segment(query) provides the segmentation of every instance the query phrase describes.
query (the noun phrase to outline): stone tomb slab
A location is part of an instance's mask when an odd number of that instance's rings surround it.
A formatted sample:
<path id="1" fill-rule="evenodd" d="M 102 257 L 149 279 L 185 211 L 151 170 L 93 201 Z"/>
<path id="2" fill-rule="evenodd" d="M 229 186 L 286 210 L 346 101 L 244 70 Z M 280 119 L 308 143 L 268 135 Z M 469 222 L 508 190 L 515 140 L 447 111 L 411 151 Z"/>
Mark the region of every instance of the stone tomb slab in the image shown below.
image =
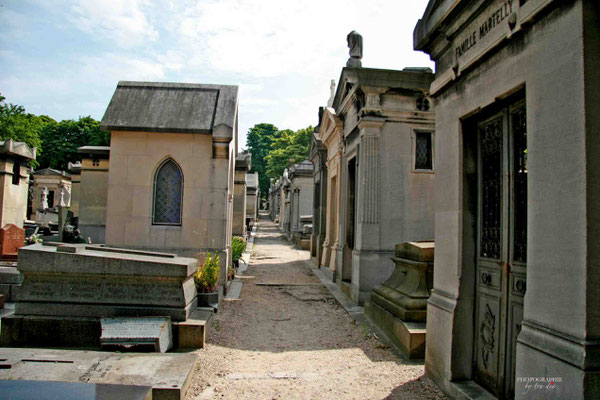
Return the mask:
<path id="1" fill-rule="evenodd" d="M 197 260 L 192 258 L 176 257 L 165 257 L 163 253 L 155 255 L 151 253 L 133 254 L 125 249 L 121 252 L 115 251 L 109 252 L 91 249 L 81 246 L 47 246 L 36 244 L 21 248 L 19 252 L 18 269 L 24 276 L 23 283 L 16 300 L 15 315 L 63 316 L 74 317 L 166 316 L 170 316 L 174 321 L 184 321 L 195 306 L 196 292 L 192 274 L 197 270 Z"/>
<path id="2" fill-rule="evenodd" d="M 152 387 L 152 400 L 183 399 L 188 388 L 197 358 L 196 354 L 188 353 L 165 354 L 159 353 L 116 353 L 72 350 L 0 348 L 0 359 L 3 359 L 0 371 L 0 380 L 26 380 L 72 382 L 148 386 Z"/>
<path id="3" fill-rule="evenodd" d="M 102 333 L 100 340 L 102 350 L 148 351 L 165 353 L 172 348 L 173 344 L 171 321 L 170 317 L 137 317 L 133 318 L 101 318 L 101 325 Z"/>
<path id="4" fill-rule="evenodd" d="M 76 382 L 61 382 L 14 380 L 0 380 L 0 394 L 5 398 L 13 400 L 28 400 L 32 399 L 41 400 L 111 400 L 118 399 L 141 400 L 152 400 L 152 388 L 148 386 L 122 385 L 102 384 L 95 384 Z"/>
<path id="5" fill-rule="evenodd" d="M 0 229 L 0 259 L 5 260 L 16 260 L 18 255 L 19 248 L 24 246 L 25 238 L 25 230 L 13 224 L 8 224 Z"/>

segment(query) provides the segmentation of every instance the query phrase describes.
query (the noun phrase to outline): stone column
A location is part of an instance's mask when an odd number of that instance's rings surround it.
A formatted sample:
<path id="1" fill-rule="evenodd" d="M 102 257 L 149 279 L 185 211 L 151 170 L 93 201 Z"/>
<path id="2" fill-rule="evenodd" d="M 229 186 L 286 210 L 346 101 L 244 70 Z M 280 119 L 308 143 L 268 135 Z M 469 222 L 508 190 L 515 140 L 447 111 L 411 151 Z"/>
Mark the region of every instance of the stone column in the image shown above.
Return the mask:
<path id="1" fill-rule="evenodd" d="M 381 189 L 379 185 L 379 138 L 381 130 L 385 120 L 379 117 L 362 117 L 358 124 L 360 131 L 360 150 L 358 174 L 359 184 L 357 207 L 358 219 L 358 224 L 356 232 L 356 250 L 379 250 L 379 226 L 380 216 L 379 193 Z"/>

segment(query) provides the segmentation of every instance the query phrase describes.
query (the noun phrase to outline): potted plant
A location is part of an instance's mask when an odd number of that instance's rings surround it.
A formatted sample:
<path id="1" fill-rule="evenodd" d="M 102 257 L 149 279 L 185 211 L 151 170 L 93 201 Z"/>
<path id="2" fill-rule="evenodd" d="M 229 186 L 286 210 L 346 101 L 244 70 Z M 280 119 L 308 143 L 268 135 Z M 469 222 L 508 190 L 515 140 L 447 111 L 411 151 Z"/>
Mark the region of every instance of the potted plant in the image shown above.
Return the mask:
<path id="1" fill-rule="evenodd" d="M 198 270 L 194 275 L 194 279 L 197 291 L 198 305 L 203 307 L 212 305 L 218 303 L 218 292 L 219 266 L 220 257 L 217 252 L 213 255 L 209 253 L 201 266 L 199 266 Z"/>
<path id="2" fill-rule="evenodd" d="M 242 238 L 237 236 L 232 238 L 232 256 L 233 264 L 236 269 L 239 268 L 239 260 L 242 256 L 242 255 L 246 248 L 246 241 Z"/>

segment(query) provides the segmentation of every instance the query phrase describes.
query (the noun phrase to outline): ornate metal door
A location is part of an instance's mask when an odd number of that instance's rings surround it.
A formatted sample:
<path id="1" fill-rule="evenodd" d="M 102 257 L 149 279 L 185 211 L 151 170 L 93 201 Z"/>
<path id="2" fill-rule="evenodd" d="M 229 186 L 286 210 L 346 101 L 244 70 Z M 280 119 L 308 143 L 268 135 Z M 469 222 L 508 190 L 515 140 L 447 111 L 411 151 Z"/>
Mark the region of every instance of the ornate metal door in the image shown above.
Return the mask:
<path id="1" fill-rule="evenodd" d="M 478 218 L 478 259 L 476 271 L 476 294 L 474 379 L 483 386 L 500 398 L 514 398 L 516 340 L 523 315 L 523 299 L 526 288 L 527 222 L 527 172 L 526 117 L 524 101 L 519 101 L 478 124 L 479 207 Z"/>

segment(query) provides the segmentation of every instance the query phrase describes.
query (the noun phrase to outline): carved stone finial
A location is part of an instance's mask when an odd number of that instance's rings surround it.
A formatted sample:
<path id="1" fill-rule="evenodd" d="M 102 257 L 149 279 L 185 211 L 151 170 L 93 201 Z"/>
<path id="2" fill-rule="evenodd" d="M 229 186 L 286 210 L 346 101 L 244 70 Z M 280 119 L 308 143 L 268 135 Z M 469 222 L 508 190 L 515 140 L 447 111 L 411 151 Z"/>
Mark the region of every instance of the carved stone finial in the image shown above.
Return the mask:
<path id="1" fill-rule="evenodd" d="M 327 103 L 327 106 L 332 108 L 335 95 L 335 87 L 336 87 L 334 78 L 333 80 L 332 78 L 330 85 L 330 97 Z"/>
<path id="2" fill-rule="evenodd" d="M 362 68 L 362 63 L 361 61 L 363 53 L 362 36 L 355 31 L 351 31 L 347 36 L 347 42 L 349 49 L 349 53 L 350 57 L 347 62 L 346 67 L 355 68 Z"/>

